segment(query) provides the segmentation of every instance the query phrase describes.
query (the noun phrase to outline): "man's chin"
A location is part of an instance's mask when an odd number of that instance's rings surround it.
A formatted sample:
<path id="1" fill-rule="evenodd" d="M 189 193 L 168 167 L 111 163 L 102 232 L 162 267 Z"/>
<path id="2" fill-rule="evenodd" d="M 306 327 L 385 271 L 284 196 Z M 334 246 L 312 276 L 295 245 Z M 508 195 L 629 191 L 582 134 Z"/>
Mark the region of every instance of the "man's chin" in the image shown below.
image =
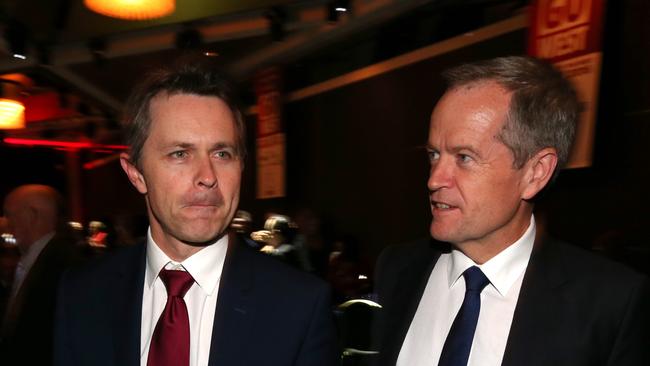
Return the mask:
<path id="1" fill-rule="evenodd" d="M 226 230 L 223 231 L 216 234 L 209 234 L 198 236 L 190 236 L 180 239 L 184 244 L 195 247 L 204 247 L 213 244 L 220 239 L 226 234 Z"/>
<path id="2" fill-rule="evenodd" d="M 438 227 L 437 227 L 433 225 L 430 228 L 430 234 L 432 238 L 438 241 L 443 242 L 453 242 L 456 236 L 455 237 L 454 233 L 444 228 Z"/>

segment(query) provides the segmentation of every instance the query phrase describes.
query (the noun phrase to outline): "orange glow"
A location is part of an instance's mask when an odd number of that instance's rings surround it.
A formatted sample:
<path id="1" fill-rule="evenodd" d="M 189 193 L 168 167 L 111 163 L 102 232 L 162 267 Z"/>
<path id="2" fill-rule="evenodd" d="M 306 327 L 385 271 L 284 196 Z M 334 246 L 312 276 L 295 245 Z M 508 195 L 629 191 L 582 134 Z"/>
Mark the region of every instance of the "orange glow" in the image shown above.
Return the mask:
<path id="1" fill-rule="evenodd" d="M 110 17 L 129 20 L 144 20 L 158 18 L 172 14 L 175 10 L 175 0 L 84 0 L 84 4 L 91 10 L 97 13 Z"/>
<path id="2" fill-rule="evenodd" d="M 120 150 L 128 149 L 126 145 L 114 145 L 96 144 L 89 142 L 78 142 L 58 141 L 34 139 L 10 138 L 4 138 L 3 141 L 7 144 L 17 145 L 38 146 L 74 149 L 97 149 Z"/>
<path id="3" fill-rule="evenodd" d="M 23 104 L 17 101 L 8 99 L 0 99 L 0 129 L 20 129 L 25 127 L 25 108 Z"/>

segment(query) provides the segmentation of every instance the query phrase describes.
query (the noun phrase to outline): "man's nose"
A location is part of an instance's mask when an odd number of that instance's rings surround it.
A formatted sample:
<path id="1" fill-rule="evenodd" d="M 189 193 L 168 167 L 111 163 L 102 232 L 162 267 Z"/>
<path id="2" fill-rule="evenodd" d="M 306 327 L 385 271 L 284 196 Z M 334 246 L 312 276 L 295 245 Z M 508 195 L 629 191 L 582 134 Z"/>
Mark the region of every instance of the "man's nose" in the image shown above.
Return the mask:
<path id="1" fill-rule="evenodd" d="M 212 188 L 217 186 L 217 178 L 216 169 L 212 160 L 209 156 L 206 156 L 199 158 L 197 163 L 196 180 L 196 184 L 201 187 L 208 188 Z"/>
<path id="2" fill-rule="evenodd" d="M 452 184 L 453 180 L 454 170 L 453 164 L 450 163 L 445 160 L 441 159 L 437 161 L 432 163 L 430 169 L 430 173 L 429 178 L 427 184 L 429 190 L 432 191 L 438 190 L 442 188 L 449 188 Z"/>

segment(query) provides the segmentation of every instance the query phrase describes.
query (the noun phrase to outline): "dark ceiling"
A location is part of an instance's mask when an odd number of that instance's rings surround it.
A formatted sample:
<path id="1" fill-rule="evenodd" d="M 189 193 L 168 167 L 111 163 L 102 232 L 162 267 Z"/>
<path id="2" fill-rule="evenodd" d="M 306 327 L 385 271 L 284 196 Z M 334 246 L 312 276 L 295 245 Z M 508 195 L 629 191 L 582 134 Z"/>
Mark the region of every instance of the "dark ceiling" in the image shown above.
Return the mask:
<path id="1" fill-rule="evenodd" d="M 174 13 L 168 16 L 154 20 L 140 21 L 128 21 L 104 16 L 93 12 L 86 8 L 81 0 L 6 0 L 3 11 L 6 17 L 18 20 L 24 24 L 29 31 L 32 38 L 36 41 L 54 42 L 59 43 L 84 42 L 89 38 L 103 36 L 113 36 L 123 33 L 131 32 L 188 22 L 194 22 L 214 18 L 254 12 L 274 6 L 285 5 L 291 6 L 297 1 L 281 0 L 248 0 L 226 1 L 186 0 L 177 1 Z"/>
<path id="2" fill-rule="evenodd" d="M 481 26 L 490 20 L 490 10 L 502 18 L 512 14 L 513 9 L 521 8 L 527 1 L 457 0 L 366 0 L 348 1 L 350 11 L 340 14 L 334 22 L 329 11 L 336 0 L 289 1 L 267 0 L 215 1 L 211 0 L 177 0 L 175 14 L 153 21 L 125 21 L 98 15 L 85 8 L 82 0 L 6 0 L 0 4 L 0 24 L 3 34 L 0 44 L 0 74 L 20 72 L 31 78 L 35 84 L 25 89 L 26 94 L 52 92 L 60 96 L 65 106 L 72 99 L 78 114 L 63 121 L 46 121 L 28 124 L 28 128 L 19 131 L 5 132 L 5 136 L 41 137 L 46 130 L 49 138 L 56 138 L 57 130 L 77 129 L 80 139 L 87 139 L 88 124 L 93 124 L 91 131 L 100 131 L 105 142 L 116 143 L 119 139 L 119 126 L 116 122 L 123 104 L 134 83 L 145 70 L 167 62 L 182 53 L 215 52 L 214 62 L 244 86 L 259 69 L 272 64 L 288 65 L 292 75 L 287 78 L 295 84 L 312 81 L 315 75 L 329 75 L 346 67 L 364 66 L 370 62 L 432 43 L 440 38 Z M 23 47 L 27 60 L 12 57 L 16 47 Z M 280 19 L 283 33 L 272 32 L 271 22 Z M 358 45 L 363 43 L 375 45 L 371 56 Z M 74 138 L 75 133 L 59 133 L 67 139 Z M 456 13 L 464 15 L 457 19 Z"/>
<path id="3" fill-rule="evenodd" d="M 4 37 L 0 43 L 0 73 L 25 72 L 45 83 L 49 77 L 53 86 L 78 91 L 110 110 L 118 111 L 132 83 L 144 69 L 166 61 L 178 53 L 179 47 L 218 53 L 217 62 L 238 80 L 245 80 L 264 64 L 290 61 L 326 46 L 436 2 L 419 0 L 368 0 L 351 2 L 351 11 L 341 16 L 338 22 L 328 20 L 328 6 L 333 0 L 292 1 L 270 0 L 220 1 L 202 0 L 178 0 L 175 13 L 161 19 L 149 21 L 126 21 L 103 16 L 86 9 L 81 0 L 8 0 L 0 4 L 0 20 Z M 282 19 L 284 34 L 270 34 L 270 18 Z M 22 60 L 11 57 L 15 48 L 23 48 L 28 59 Z"/>

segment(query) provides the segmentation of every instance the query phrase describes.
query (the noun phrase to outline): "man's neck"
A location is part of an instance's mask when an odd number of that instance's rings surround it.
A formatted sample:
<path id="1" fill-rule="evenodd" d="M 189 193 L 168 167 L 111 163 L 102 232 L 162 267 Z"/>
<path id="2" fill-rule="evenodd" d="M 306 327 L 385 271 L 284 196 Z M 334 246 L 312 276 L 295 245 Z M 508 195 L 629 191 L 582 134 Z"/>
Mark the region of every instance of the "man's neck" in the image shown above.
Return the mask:
<path id="1" fill-rule="evenodd" d="M 459 250 L 477 264 L 482 264 L 486 262 L 503 251 L 522 237 L 530 225 L 532 218 L 532 212 L 520 216 L 513 224 L 511 229 L 499 235 L 489 235 L 478 240 L 472 240 L 461 243 L 452 243 L 453 246 Z"/>

